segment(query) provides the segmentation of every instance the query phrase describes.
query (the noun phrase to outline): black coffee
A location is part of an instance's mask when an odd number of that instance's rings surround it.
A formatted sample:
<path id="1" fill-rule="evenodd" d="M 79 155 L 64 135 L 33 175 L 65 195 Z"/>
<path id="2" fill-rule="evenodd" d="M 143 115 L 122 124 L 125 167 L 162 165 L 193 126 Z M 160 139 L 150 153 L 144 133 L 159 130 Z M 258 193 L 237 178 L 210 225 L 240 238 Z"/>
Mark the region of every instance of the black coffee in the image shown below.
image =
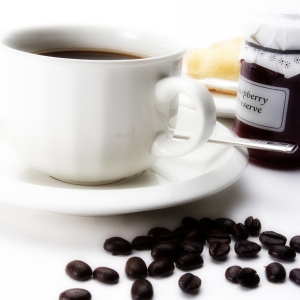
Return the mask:
<path id="1" fill-rule="evenodd" d="M 146 57 L 143 57 L 143 56 L 131 53 L 113 51 L 99 50 L 72 49 L 68 50 L 63 50 L 47 51 L 39 52 L 36 54 L 40 55 L 61 58 L 73 59 L 94 60 L 124 60 L 141 59 Z"/>

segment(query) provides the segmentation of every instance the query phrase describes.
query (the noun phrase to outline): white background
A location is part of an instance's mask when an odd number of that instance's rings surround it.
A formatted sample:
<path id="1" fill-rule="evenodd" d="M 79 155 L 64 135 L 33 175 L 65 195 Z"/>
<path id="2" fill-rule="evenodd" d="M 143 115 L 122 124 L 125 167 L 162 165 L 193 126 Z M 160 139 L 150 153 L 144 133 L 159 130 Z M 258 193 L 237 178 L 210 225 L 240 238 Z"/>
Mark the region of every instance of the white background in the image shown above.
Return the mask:
<path id="1" fill-rule="evenodd" d="M 0 18 L 1 22 L 1 29 L 18 26 L 49 24 L 79 23 L 100 24 L 117 24 L 125 26 L 133 26 L 151 28 L 160 30 L 176 32 L 178 36 L 193 44 L 198 45 L 204 38 L 208 42 L 215 40 L 215 35 L 228 37 L 237 33 L 241 24 L 242 16 L 239 1 L 230 0 L 228 1 L 209 1 L 212 3 L 205 3 L 204 1 L 158 0 L 148 1 L 128 0 L 124 1 L 118 0 L 112 0 L 108 1 L 100 0 L 70 1 L 72 0 L 37 1 L 31 0 L 27 1 L 15 0 L 10 1 L 2 1 Z"/>
<path id="2" fill-rule="evenodd" d="M 146 233 L 152 227 L 156 225 L 174 229 L 179 225 L 182 217 L 189 215 L 198 218 L 228 216 L 239 222 L 252 215 L 261 219 L 264 230 L 272 230 L 281 232 L 289 238 L 300 233 L 299 210 L 298 200 L 300 192 L 299 184 L 300 174 L 298 170 L 288 171 L 271 170 L 250 164 L 240 180 L 223 191 L 202 200 L 178 207 L 155 211 L 122 216 L 102 217 L 75 217 L 24 209 L 3 204 L 0 205 L 0 299 L 11 300 L 27 299 L 32 300 L 55 300 L 63 290 L 73 287 L 89 288 L 93 295 L 93 299 L 130 299 L 130 289 L 132 281 L 125 277 L 123 270 L 127 257 L 113 257 L 105 252 L 102 247 L 105 238 L 119 235 L 130 240 L 137 235 Z M 50 24 L 100 24 L 104 23 L 151 28 L 176 33 L 180 39 L 185 40 L 189 48 L 209 45 L 220 40 L 242 35 L 243 20 L 246 13 L 255 9 L 289 12 L 300 12 L 298 1 L 254 1 L 248 2 L 237 0 L 154 0 L 150 1 L 134 0 L 71 0 L 52 0 L 48 1 L 22 0 L 0 0 L 0 28 L 1 32 L 13 27 Z M 152 280 L 155 291 L 154 299 L 210 299 L 261 299 L 266 298 L 279 299 L 286 298 L 295 299 L 299 297 L 300 287 L 293 284 L 287 279 L 283 284 L 271 284 L 265 279 L 263 266 L 271 262 L 266 250 L 257 258 L 251 261 L 238 259 L 232 251 L 228 260 L 223 263 L 217 263 L 210 259 L 206 246 L 203 256 L 205 263 L 204 267 L 194 272 L 203 280 L 199 295 L 189 296 L 182 293 L 177 286 L 177 280 L 183 272 L 176 270 L 173 276 L 166 279 Z M 72 259 L 82 259 L 95 268 L 102 264 L 116 269 L 121 274 L 120 282 L 112 287 L 92 281 L 85 283 L 78 283 L 65 276 L 64 266 Z M 239 286 L 228 283 L 224 278 L 225 268 L 234 264 L 256 268 L 261 277 L 261 285 L 253 290 L 244 289 Z M 293 267 L 300 267 L 299 257 L 294 263 L 284 263 L 288 272 Z M 148 252 L 134 254 L 143 257 L 148 265 L 152 261 Z M 231 127 L 230 121 L 223 120 L 226 125 Z"/>

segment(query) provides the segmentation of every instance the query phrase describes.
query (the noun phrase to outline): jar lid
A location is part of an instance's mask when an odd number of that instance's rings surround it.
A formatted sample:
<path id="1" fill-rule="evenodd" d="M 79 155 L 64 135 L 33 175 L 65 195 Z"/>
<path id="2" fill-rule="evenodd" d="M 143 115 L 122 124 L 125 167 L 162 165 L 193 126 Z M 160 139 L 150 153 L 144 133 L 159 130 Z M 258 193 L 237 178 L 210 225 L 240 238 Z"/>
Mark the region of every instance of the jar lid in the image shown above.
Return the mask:
<path id="1" fill-rule="evenodd" d="M 300 74 L 300 15 L 290 14 L 272 14 L 268 14 L 254 15 L 250 15 L 245 25 L 245 42 L 241 49 L 240 58 L 250 63 L 255 63 L 268 69 L 282 74 L 287 78 Z"/>
<path id="2" fill-rule="evenodd" d="M 252 14 L 247 17 L 245 24 L 244 36 L 247 41 L 254 44 L 264 47 L 279 50 L 300 50 L 300 15 L 296 14 L 278 14 L 266 13 L 264 14 Z"/>

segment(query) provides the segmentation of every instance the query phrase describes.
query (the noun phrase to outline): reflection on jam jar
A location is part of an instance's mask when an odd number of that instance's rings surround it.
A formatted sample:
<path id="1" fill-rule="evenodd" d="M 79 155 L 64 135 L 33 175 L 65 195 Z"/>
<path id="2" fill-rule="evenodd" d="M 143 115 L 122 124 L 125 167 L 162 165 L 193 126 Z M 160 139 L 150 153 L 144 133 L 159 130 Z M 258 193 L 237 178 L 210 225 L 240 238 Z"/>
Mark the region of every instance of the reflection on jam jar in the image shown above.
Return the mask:
<path id="1" fill-rule="evenodd" d="M 300 25 L 300 15 L 267 15 L 257 16 L 246 24 L 245 42 L 241 51 L 241 68 L 237 100 L 236 116 L 232 130 L 240 137 L 290 143 L 300 144 Z M 300 146 L 297 151 L 291 154 L 249 149 L 249 155 L 250 159 L 259 163 L 275 167 L 300 167 Z"/>

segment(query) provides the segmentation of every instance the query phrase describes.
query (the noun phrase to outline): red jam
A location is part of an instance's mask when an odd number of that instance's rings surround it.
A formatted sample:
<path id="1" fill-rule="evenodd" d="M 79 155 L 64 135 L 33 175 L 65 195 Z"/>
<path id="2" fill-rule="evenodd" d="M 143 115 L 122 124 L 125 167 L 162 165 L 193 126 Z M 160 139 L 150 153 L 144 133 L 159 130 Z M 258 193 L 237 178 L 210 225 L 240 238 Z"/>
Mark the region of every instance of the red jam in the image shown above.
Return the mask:
<path id="1" fill-rule="evenodd" d="M 289 94 L 286 113 L 284 129 L 280 132 L 255 127 L 245 123 L 240 119 L 236 118 L 233 127 L 233 131 L 240 137 L 251 139 L 257 139 L 281 142 L 300 144 L 300 74 L 287 79 L 281 74 L 258 65 L 254 63 L 248 63 L 243 60 L 241 62 L 241 76 L 252 82 L 272 87 L 284 88 L 289 90 Z M 265 165 L 282 168 L 291 168 L 300 166 L 300 146 L 297 151 L 292 154 L 281 153 L 271 151 L 257 150 L 249 149 L 249 156 L 251 160 L 259 163 Z"/>

